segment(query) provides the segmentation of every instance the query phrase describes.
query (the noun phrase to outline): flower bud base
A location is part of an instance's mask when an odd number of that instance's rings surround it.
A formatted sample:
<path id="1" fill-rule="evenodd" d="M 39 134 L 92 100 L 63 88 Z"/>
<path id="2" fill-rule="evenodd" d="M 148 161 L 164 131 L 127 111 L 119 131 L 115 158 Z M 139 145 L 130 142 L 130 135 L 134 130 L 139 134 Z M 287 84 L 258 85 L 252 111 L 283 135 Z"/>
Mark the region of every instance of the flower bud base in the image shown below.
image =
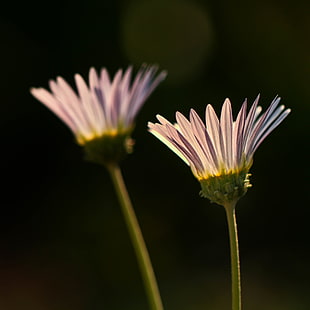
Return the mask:
<path id="1" fill-rule="evenodd" d="M 235 202 L 241 198 L 247 191 L 247 190 L 251 185 L 249 179 L 249 175 L 247 170 L 240 170 L 242 171 L 224 174 L 217 176 L 213 176 L 203 179 L 199 180 L 202 188 L 200 194 L 204 197 L 210 199 L 211 201 L 223 206 L 228 203 Z"/>
<path id="2" fill-rule="evenodd" d="M 101 137 L 93 139 L 89 141 L 84 144 L 84 149 L 86 157 L 86 160 L 105 165 L 108 165 L 118 163 L 125 158 L 127 154 L 131 153 L 133 149 L 134 142 L 129 135 L 129 133 L 123 133 L 125 134 L 109 135 L 104 135 Z"/>

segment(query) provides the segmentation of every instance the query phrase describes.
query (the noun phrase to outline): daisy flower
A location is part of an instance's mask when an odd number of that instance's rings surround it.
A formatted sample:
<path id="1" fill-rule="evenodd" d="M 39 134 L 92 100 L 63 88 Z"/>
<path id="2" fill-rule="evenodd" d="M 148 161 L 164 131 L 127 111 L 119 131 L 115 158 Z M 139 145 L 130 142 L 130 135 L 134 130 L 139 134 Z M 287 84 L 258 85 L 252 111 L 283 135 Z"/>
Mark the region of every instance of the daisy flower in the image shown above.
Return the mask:
<path id="1" fill-rule="evenodd" d="M 120 68 L 117 72 L 112 80 L 104 67 L 98 75 L 94 67 L 89 70 L 89 87 L 79 74 L 74 75 L 77 92 L 61 77 L 49 81 L 50 92 L 43 88 L 31 88 L 32 95 L 40 101 L 52 111 L 70 128 L 74 135 L 78 144 L 84 146 L 89 158 L 95 161 L 101 161 L 102 156 L 109 160 L 114 156 L 118 157 L 118 153 L 122 151 L 126 153 L 130 150 L 131 142 L 129 138 L 134 126 L 134 121 L 138 112 L 146 100 L 158 85 L 166 77 L 166 72 L 160 72 L 157 76 L 157 68 L 154 66 L 142 66 L 135 77 L 132 82 L 132 67 L 130 66 L 124 73 Z"/>
<path id="2" fill-rule="evenodd" d="M 188 119 L 179 112 L 176 112 L 176 124 L 171 123 L 162 116 L 157 115 L 158 123 L 148 123 L 149 131 L 176 153 L 191 169 L 194 175 L 200 182 L 202 189 L 201 194 L 212 201 L 222 205 L 227 202 L 236 201 L 244 195 L 250 185 L 249 180 L 249 170 L 253 162 L 253 155 L 263 141 L 286 117 L 290 113 L 290 109 L 285 109 L 284 105 L 279 106 L 280 98 L 276 97 L 266 111 L 262 114 L 262 108 L 258 106 L 259 96 L 258 96 L 247 114 L 247 101 L 245 100 L 234 122 L 230 100 L 226 99 L 222 107 L 220 118 L 218 118 L 212 106 L 208 105 L 205 112 L 205 124 L 192 108 Z"/>

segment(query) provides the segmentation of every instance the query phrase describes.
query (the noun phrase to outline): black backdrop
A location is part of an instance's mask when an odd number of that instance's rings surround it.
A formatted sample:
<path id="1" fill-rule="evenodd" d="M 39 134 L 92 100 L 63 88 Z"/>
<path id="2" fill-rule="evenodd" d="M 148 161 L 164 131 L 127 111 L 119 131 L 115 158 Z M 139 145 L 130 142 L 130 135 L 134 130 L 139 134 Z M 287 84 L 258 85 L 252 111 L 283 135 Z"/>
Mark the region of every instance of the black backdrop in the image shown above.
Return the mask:
<path id="1" fill-rule="evenodd" d="M 206 105 L 211 102 L 218 112 L 225 98 L 229 97 L 236 112 L 246 96 L 251 103 L 259 92 L 264 109 L 279 94 L 284 104 L 292 109 L 291 115 L 262 145 L 256 153 L 251 180 L 253 186 L 239 204 L 237 211 L 240 245 L 244 309 L 301 310 L 310 308 L 309 285 L 309 157 L 309 106 L 310 40 L 309 6 L 307 1 L 239 1 L 235 3 L 223 1 L 142 1 L 70 0 L 47 2 L 29 0 L 24 2 L 5 1 L 0 10 L 1 118 L 1 161 L 0 272 L 0 308 L 4 310 L 48 310 L 147 309 L 147 303 L 131 246 L 115 194 L 106 171 L 100 167 L 84 161 L 82 150 L 75 144 L 72 134 L 54 115 L 29 94 L 30 87 L 47 86 L 48 80 L 60 75 L 72 84 L 74 74 L 78 72 L 86 78 L 91 65 L 98 69 L 105 66 L 113 75 L 118 68 L 134 64 L 136 69 L 144 62 L 157 64 L 168 71 L 168 76 L 147 102 L 138 117 L 134 137 L 136 141 L 135 152 L 122 163 L 125 178 L 154 264 L 166 309 L 230 309 L 230 270 L 228 237 L 223 209 L 199 197 L 199 185 L 183 162 L 145 130 L 147 121 L 154 121 L 158 112 L 172 121 L 177 110 L 187 114 L 192 107 L 202 116 Z"/>

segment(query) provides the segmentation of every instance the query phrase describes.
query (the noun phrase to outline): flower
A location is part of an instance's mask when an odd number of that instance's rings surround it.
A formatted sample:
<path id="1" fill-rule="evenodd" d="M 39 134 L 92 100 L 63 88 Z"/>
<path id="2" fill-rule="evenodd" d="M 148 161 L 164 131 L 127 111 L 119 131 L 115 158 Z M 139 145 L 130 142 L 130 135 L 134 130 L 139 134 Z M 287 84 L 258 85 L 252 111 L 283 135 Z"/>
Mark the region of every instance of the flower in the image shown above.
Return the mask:
<path id="1" fill-rule="evenodd" d="M 194 175 L 200 182 L 202 189 L 200 194 L 221 205 L 230 202 L 234 202 L 244 195 L 250 185 L 248 172 L 253 162 L 253 155 L 262 142 L 284 119 L 290 113 L 290 109 L 286 109 L 283 105 L 279 106 L 280 98 L 276 97 L 266 111 L 261 115 L 262 108 L 258 106 L 259 96 L 258 96 L 247 114 L 247 99 L 244 102 L 234 122 L 230 100 L 226 99 L 222 107 L 220 120 L 211 105 L 207 105 L 205 115 L 206 122 L 205 125 L 195 110 L 191 109 L 189 120 L 180 113 L 176 111 L 176 119 L 177 123 L 173 125 L 162 116 L 157 115 L 158 123 L 148 123 L 149 131 L 164 143 L 189 165 Z"/>
<path id="2" fill-rule="evenodd" d="M 129 151 L 131 144 L 129 138 L 134 126 L 134 120 L 138 112 L 147 98 L 158 85 L 166 77 L 166 72 L 163 71 L 155 77 L 158 68 L 154 66 L 142 66 L 131 84 L 132 68 L 130 65 L 125 72 L 119 69 L 111 81 L 106 68 L 102 69 L 99 76 L 94 68 L 91 68 L 89 72 L 89 87 L 79 74 L 75 74 L 75 81 L 77 90 L 77 94 L 62 77 L 57 77 L 56 81 L 49 80 L 50 92 L 42 88 L 32 88 L 30 93 L 56 114 L 71 130 L 74 134 L 78 144 L 85 146 L 86 151 L 93 153 L 91 157 L 100 151 L 101 154 L 97 154 L 96 157 L 107 156 L 107 152 L 111 153 L 107 157 L 115 156 L 115 148 L 126 149 Z"/>

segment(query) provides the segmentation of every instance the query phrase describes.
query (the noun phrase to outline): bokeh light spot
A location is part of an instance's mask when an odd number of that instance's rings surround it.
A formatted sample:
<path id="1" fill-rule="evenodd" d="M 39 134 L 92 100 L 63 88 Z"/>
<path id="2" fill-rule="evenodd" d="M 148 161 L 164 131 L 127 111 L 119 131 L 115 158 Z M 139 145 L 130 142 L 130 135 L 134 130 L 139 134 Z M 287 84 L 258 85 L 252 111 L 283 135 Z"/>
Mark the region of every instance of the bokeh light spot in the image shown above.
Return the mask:
<path id="1" fill-rule="evenodd" d="M 213 42 L 213 34 L 211 22 L 205 10 L 197 4 L 183 1 L 151 1 L 149 2 L 134 2 L 127 8 L 122 19 L 122 42 L 125 54 L 131 62 L 138 65 L 144 62 L 157 64 L 162 68 L 168 70 L 169 76 L 168 81 L 177 83 L 187 81 L 200 74 L 203 70 L 211 54 Z"/>

